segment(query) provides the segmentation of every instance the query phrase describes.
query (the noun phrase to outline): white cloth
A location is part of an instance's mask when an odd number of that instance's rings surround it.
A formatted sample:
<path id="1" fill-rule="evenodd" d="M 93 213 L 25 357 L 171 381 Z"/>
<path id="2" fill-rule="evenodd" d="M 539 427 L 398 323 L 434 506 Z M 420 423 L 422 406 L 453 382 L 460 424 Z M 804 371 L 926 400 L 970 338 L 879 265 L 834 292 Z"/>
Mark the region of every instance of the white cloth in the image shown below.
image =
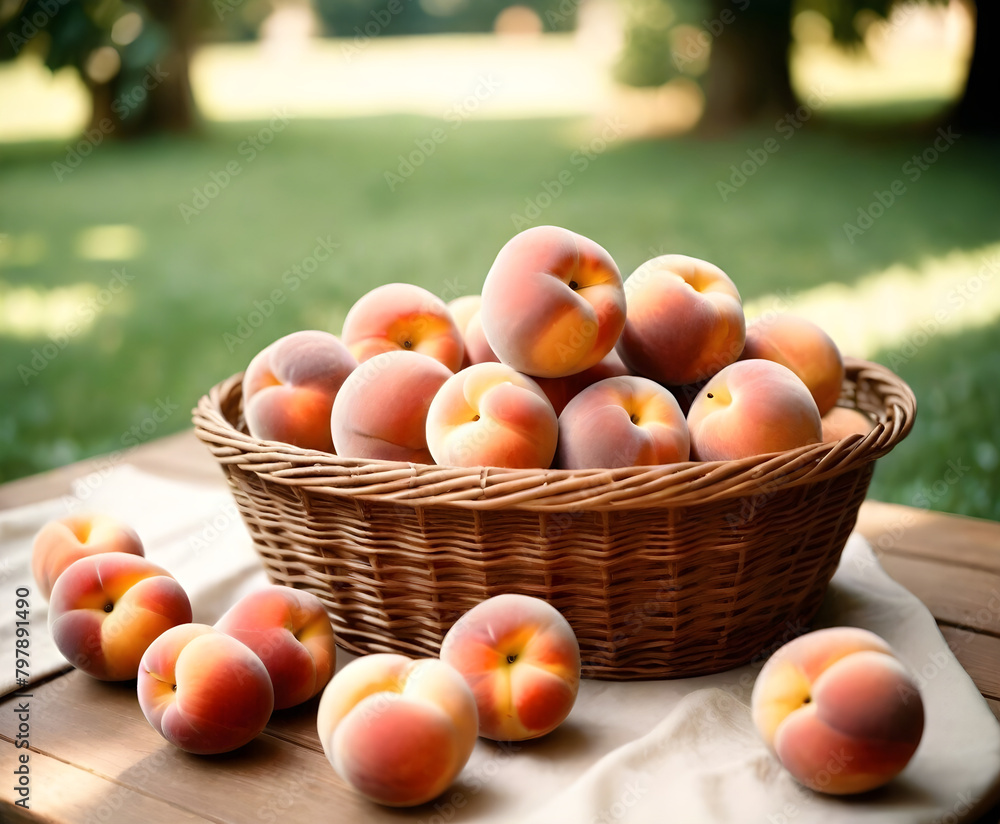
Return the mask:
<path id="1" fill-rule="evenodd" d="M 670 822 L 674 824 L 820 824 L 849 821 L 909 824 L 964 821 L 988 806 L 1000 791 L 1000 725 L 940 634 L 932 616 L 919 601 L 884 573 L 867 543 L 856 533 L 849 542 L 815 626 L 850 625 L 868 628 L 886 639 L 915 674 L 924 700 L 927 721 L 921 745 L 907 769 L 886 788 L 851 799 L 825 797 L 803 789 L 780 768 L 755 734 L 748 707 L 752 685 L 764 660 L 724 673 L 699 678 L 628 682 L 584 681 L 571 715 L 559 729 L 542 739 L 503 746 L 480 739 L 466 768 L 451 789 L 427 807 L 389 813 L 373 808 L 372 820 L 418 819 L 425 822 L 519 822 L 523 824 L 565 824 Z M 31 587 L 31 675 L 33 681 L 67 666 L 48 639 L 45 604 L 31 582 L 30 553 L 34 535 L 47 520 L 84 509 L 104 512 L 131 523 L 145 543 L 148 558 L 170 570 L 191 596 L 196 621 L 212 623 L 238 598 L 268 581 L 228 490 L 166 480 L 123 465 L 112 470 L 96 488 L 80 487 L 77 495 L 0 513 L 0 667 L 0 691 L 13 690 L 14 596 L 17 586 Z"/>

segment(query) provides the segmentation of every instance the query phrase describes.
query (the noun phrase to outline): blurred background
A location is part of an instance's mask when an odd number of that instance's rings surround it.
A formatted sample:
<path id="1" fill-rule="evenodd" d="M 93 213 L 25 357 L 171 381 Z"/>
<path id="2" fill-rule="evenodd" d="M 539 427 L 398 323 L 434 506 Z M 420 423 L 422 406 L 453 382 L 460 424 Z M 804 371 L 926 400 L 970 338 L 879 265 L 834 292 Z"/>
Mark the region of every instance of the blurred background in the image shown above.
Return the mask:
<path id="1" fill-rule="evenodd" d="M 626 276 L 650 256 L 677 251 L 721 265 L 740 287 L 749 318 L 776 311 L 798 312 L 824 325 L 845 353 L 883 362 L 910 383 L 919 398 L 917 425 L 907 440 L 878 465 L 870 495 L 881 500 L 1000 519 L 1000 167 L 995 36 L 999 6 L 985 2 L 873 2 L 858 0 L 347 0 L 0 0 L 0 480 L 9 480 L 103 452 L 123 461 L 137 444 L 190 426 L 190 410 L 212 385 L 245 367 L 255 353 L 283 334 L 309 327 L 337 332 L 352 301 L 379 283 L 415 281 L 447 300 L 478 291 L 497 251 L 514 233 L 534 224 L 558 224 L 593 238 L 610 251 Z"/>

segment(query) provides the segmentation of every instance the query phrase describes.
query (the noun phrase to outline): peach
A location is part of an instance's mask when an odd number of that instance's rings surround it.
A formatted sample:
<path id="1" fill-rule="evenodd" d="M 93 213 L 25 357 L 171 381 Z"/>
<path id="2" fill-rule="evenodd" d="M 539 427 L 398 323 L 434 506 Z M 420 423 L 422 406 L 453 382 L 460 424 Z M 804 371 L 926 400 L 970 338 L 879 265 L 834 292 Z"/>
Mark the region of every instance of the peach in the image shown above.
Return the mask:
<path id="1" fill-rule="evenodd" d="M 482 322 L 482 311 L 474 314 L 470 319 L 465 331 L 465 341 L 467 357 L 470 365 L 478 363 L 491 362 L 500 362 L 498 357 L 491 347 L 486 337 Z"/>
<path id="2" fill-rule="evenodd" d="M 178 582 L 164 569 L 139 556 L 121 552 L 110 552 L 81 558 L 66 568 L 56 581 L 51 594 L 48 620 L 50 633 L 56 646 L 72 665 L 98 679 L 111 681 L 135 678 L 144 652 L 155 639 L 170 628 L 192 621 L 192 609 L 187 595 Z"/>
<path id="3" fill-rule="evenodd" d="M 144 557 L 144 548 L 139 536 L 130 526 L 107 515 L 84 513 L 53 520 L 44 525 L 35 537 L 32 553 L 32 570 L 34 578 L 43 597 L 48 598 L 56 579 L 69 565 L 83 557 L 109 552 L 122 552 Z"/>
<path id="4" fill-rule="evenodd" d="M 559 436 L 555 464 L 566 469 L 642 466 L 688 461 L 690 453 L 690 439 L 686 421 L 677 401 L 670 391 L 649 379 L 636 376 L 606 378 L 586 388 L 570 401 L 559 417 Z"/>
<path id="5" fill-rule="evenodd" d="M 743 349 L 745 336 L 745 320 L 739 291 L 727 274 L 711 263 L 685 255 L 669 254 L 646 261 L 624 283 L 627 304 L 627 319 L 616 348 L 624 363 L 632 372 L 670 386 L 696 383 L 709 377 L 736 360 Z"/>
<path id="6" fill-rule="evenodd" d="M 822 428 L 822 442 L 838 441 L 855 434 L 865 436 L 874 429 L 874 424 L 869 416 L 857 409 L 838 406 L 834 406 L 821 418 Z"/>
<path id="7" fill-rule="evenodd" d="M 830 336 L 814 322 L 798 316 L 784 314 L 752 322 L 747 329 L 743 358 L 761 358 L 774 361 L 787 367 L 797 374 L 810 390 L 822 416 L 834 407 L 840 397 L 845 376 L 845 366 L 839 349 Z"/>
<path id="8" fill-rule="evenodd" d="M 498 363 L 483 363 L 468 367 L 447 380 L 432 400 L 427 414 L 426 429 L 427 444 L 434 461 L 439 464 L 457 466 L 493 466 L 513 468 L 548 468 L 554 458 L 558 433 L 557 417 L 546 396 L 534 381 L 509 366 Z"/>
<path id="9" fill-rule="evenodd" d="M 377 653 L 355 659 L 336 674 L 323 692 L 317 715 L 317 730 L 325 753 L 338 775 L 357 791 L 374 802 L 391 806 L 411 806 L 424 803 L 440 795 L 456 778 L 469 759 L 476 741 L 478 724 L 476 702 L 468 685 L 456 670 L 436 658 L 411 659 L 399 654 Z"/>
<path id="10" fill-rule="evenodd" d="M 480 736 L 495 740 L 510 741 L 536 738 L 551 732 L 567 718 L 575 703 L 581 676 L 581 658 L 577 639 L 567 620 L 546 601 L 526 595 L 507 593 L 484 600 L 462 615 L 444 636 L 440 652 L 441 659 L 459 671 L 472 689 L 478 710 Z"/>
<path id="11" fill-rule="evenodd" d="M 446 366 L 430 356 L 411 351 L 400 350 L 376 355 L 359 366 L 345 382 L 334 403 L 329 424 L 337 453 L 343 457 L 425 463 L 433 463 L 427 443 L 426 422 L 429 406 L 438 391 L 453 374 Z"/>
<path id="12" fill-rule="evenodd" d="M 251 649 L 231 636 L 205 624 L 186 624 L 167 631 L 152 643 L 142 658 L 138 674 L 137 691 L 140 708 L 152 727 L 168 741 L 181 749 L 194 754 L 215 754 L 231 751 L 249 742 L 263 730 L 271 715 L 274 700 L 271 680 L 263 663 Z"/>
<path id="13" fill-rule="evenodd" d="M 464 345 L 461 333 L 444 301 L 422 287 L 406 283 L 390 283 L 378 287 L 363 295 L 349 310 L 343 325 L 342 337 L 359 364 L 383 352 L 406 350 L 413 351 L 433 357 L 454 372 L 461 368 L 464 356 Z"/>
<path id="14" fill-rule="evenodd" d="M 474 294 L 457 297 L 446 304 L 451 316 L 460 332 L 464 335 L 469 322 L 473 315 L 479 312 L 482 304 L 482 300 L 481 295 Z"/>
<path id="15" fill-rule="evenodd" d="M 249 432 L 254 438 L 277 441 L 308 449 L 332 452 L 333 446 L 329 426 L 331 408 L 343 382 L 356 366 L 355 360 L 340 339 L 329 333 L 313 329 L 290 334 L 272 343 L 253 358 L 245 373 L 243 381 L 243 401 L 245 418 Z"/>
<path id="16" fill-rule="evenodd" d="M 499 360 L 526 374 L 537 377 L 561 377 L 582 371 L 596 364 L 612 350 L 625 322 L 625 297 L 619 269 L 607 251 L 593 240 L 560 227 L 540 226 L 524 230 L 508 241 L 500 251 L 486 277 L 482 292 L 482 323 L 486 338 Z"/>
<path id="17" fill-rule="evenodd" d="M 703 461 L 730 460 L 786 450 L 822 441 L 821 422 L 817 407 L 807 387 L 790 369 L 768 360 L 755 359 L 736 362 L 726 367 L 706 383 L 692 403 L 687 417 L 693 459 Z"/>
<path id="18" fill-rule="evenodd" d="M 286 586 L 273 585 L 246 595 L 235 604 L 215 623 L 215 628 L 245 644 L 261 659 L 271 679 L 274 695 L 274 709 L 282 709 L 302 703 L 320 692 L 332 677 L 336 662 L 335 633 L 322 602 L 311 593 Z"/>
<path id="19" fill-rule="evenodd" d="M 581 372 L 560 378 L 535 378 L 536 383 L 540 386 L 552 405 L 557 415 L 561 413 L 572 398 L 588 386 L 607 378 L 625 376 L 630 374 L 615 350 L 611 350 L 604 358 L 595 365 Z"/>
<path id="20" fill-rule="evenodd" d="M 886 784 L 906 767 L 918 746 L 924 728 L 924 706 L 913 679 L 885 641 L 867 630 L 850 627 L 836 627 L 810 632 L 784 645 L 765 663 L 754 684 L 751 701 L 752 719 L 767 745 L 796 780 L 814 790 L 830 794 L 862 793 Z"/>

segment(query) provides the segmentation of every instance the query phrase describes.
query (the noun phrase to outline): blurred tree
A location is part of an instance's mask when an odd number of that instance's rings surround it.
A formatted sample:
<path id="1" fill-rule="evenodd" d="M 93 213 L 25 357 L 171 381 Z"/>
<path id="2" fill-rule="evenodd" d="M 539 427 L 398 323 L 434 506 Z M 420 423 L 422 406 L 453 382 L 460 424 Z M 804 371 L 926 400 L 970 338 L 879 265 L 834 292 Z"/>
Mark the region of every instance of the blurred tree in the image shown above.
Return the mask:
<path id="1" fill-rule="evenodd" d="M 339 37 L 358 37 L 367 38 L 385 35 L 492 32 L 497 17 L 506 8 L 514 4 L 532 9 L 538 14 L 545 31 L 569 31 L 575 26 L 577 9 L 582 0 L 313 0 L 316 10 L 332 34 Z"/>
<path id="2" fill-rule="evenodd" d="M 764 117 L 794 111 L 798 104 L 790 82 L 789 57 L 793 13 L 807 9 L 819 12 L 829 19 L 835 39 L 842 43 L 860 44 L 861 35 L 856 22 L 863 11 L 887 17 L 894 0 L 665 0 L 623 0 L 626 13 L 626 45 L 615 73 L 621 81 L 638 86 L 659 85 L 678 75 L 700 76 L 707 100 L 701 128 L 711 132 L 726 131 Z M 1000 3 L 978 2 L 975 45 L 965 91 L 955 113 L 955 125 L 970 131 L 1000 132 L 1000 109 L 995 104 L 995 79 L 998 75 L 998 53 L 989 47 L 999 29 Z"/>
<path id="3" fill-rule="evenodd" d="M 189 0 L 0 0 L 0 60 L 10 60 L 27 51 L 36 53 L 52 71 L 71 65 L 78 71 L 92 98 L 92 109 L 88 132 L 97 129 L 103 136 L 127 137 L 162 130 L 184 131 L 194 126 L 194 109 L 188 73 L 189 61 L 204 4 Z"/>

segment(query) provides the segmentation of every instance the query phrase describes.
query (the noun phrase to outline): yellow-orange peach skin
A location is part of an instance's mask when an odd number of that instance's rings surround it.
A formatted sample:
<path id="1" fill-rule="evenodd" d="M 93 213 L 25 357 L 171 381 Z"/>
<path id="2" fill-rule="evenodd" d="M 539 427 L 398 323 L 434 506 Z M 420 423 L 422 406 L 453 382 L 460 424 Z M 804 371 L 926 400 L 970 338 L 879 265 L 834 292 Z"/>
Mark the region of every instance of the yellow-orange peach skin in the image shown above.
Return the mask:
<path id="1" fill-rule="evenodd" d="M 410 351 L 394 351 L 379 354 L 361 364 L 345 382 L 333 405 L 330 423 L 334 446 L 341 457 L 375 460 L 392 460 L 426 464 L 433 462 L 427 443 L 426 424 L 429 406 L 439 389 L 453 374 L 447 367 L 430 356 Z"/>
<path id="2" fill-rule="evenodd" d="M 578 641 L 568 622 L 554 607 L 539 598 L 509 593 L 489 598 L 462 615 L 443 638 L 440 658 L 462 673 L 475 695 L 479 718 L 479 735 L 493 740 L 510 741 L 536 738 L 551 732 L 567 718 L 576 701 L 581 673 L 581 662 Z"/>
<path id="3" fill-rule="evenodd" d="M 566 407 L 559 417 L 559 436 L 555 464 L 561 468 L 572 469 L 655 465 L 687 461 L 690 454 L 690 439 L 686 420 L 676 399 L 667 389 L 649 379 L 634 376 L 604 379 L 581 391 Z"/>
<path id="4" fill-rule="evenodd" d="M 751 700 L 752 718 L 763 739 L 794 778 L 811 789 L 830 794 L 850 794 L 864 792 L 886 784 L 906 767 L 919 745 L 925 723 L 922 698 L 912 678 L 885 641 L 870 631 L 851 627 L 835 627 L 808 633 L 784 645 L 768 660 L 756 679 Z"/>
<path id="5" fill-rule="evenodd" d="M 340 339 L 329 333 L 316 330 L 304 330 L 280 338 L 256 355 L 246 370 L 243 381 L 243 403 L 248 430 L 256 438 L 283 442 L 303 448 L 332 452 L 333 446 L 329 425 L 332 404 L 344 381 L 356 366 L 355 360 Z"/>
<path id="6" fill-rule="evenodd" d="M 478 726 L 476 704 L 471 691 L 457 670 L 437 659 L 412 659 L 397 654 L 375 653 L 354 660 L 339 671 L 324 690 L 317 715 L 317 730 L 325 753 L 340 778 L 371 801 L 390 806 L 413 806 L 432 800 L 447 789 L 465 766 L 475 746 Z"/>
<path id="7" fill-rule="evenodd" d="M 761 358 L 775 361 L 791 369 L 806 384 L 816 401 L 820 414 L 824 415 L 834 407 L 840 397 L 845 376 L 845 368 L 841 353 L 832 338 L 819 326 L 808 319 L 792 315 L 782 314 L 753 321 L 747 328 L 745 347 L 741 357 L 745 359 Z"/>
<path id="8" fill-rule="evenodd" d="M 375 288 L 358 299 L 350 309 L 343 324 L 342 339 L 360 364 L 382 352 L 405 350 L 417 352 L 435 358 L 453 372 L 461 368 L 464 357 L 464 343 L 461 333 L 444 301 L 424 288 L 409 283 L 390 283 Z"/>
<path id="9" fill-rule="evenodd" d="M 286 586 L 272 585 L 244 596 L 220 618 L 215 627 L 245 644 L 261 659 L 271 679 L 274 692 L 274 709 L 282 709 L 302 703 L 320 692 L 332 677 L 336 662 L 335 632 L 321 601 L 311 593 Z"/>
<path id="10" fill-rule="evenodd" d="M 81 558 L 66 568 L 53 587 L 49 607 L 49 631 L 57 648 L 72 665 L 98 679 L 111 681 L 135 678 L 144 652 L 155 639 L 170 628 L 192 621 L 191 603 L 182 587 L 166 570 L 142 557 L 128 553 L 110 552 Z"/>
<path id="11" fill-rule="evenodd" d="M 137 691 L 140 708 L 152 727 L 172 744 L 190 753 L 206 755 L 228 752 L 246 744 L 262 731 L 270 717 L 273 707 L 273 690 L 270 677 L 259 657 L 240 641 L 206 624 L 187 624 L 163 633 L 148 649 L 142 659 L 138 674 Z"/>
<path id="12" fill-rule="evenodd" d="M 706 379 L 737 359 L 745 343 L 745 320 L 739 291 L 727 274 L 714 264 L 684 255 L 669 254 L 646 261 L 626 279 L 624 286 L 627 304 L 627 319 L 616 347 L 621 359 L 631 372 L 670 386 L 690 384 Z"/>
<path id="13" fill-rule="evenodd" d="M 604 358 L 595 365 L 581 372 L 560 378 L 535 378 L 536 382 L 546 395 L 558 417 L 572 399 L 584 389 L 597 382 L 607 378 L 625 376 L 630 374 L 613 348 Z"/>
<path id="14" fill-rule="evenodd" d="M 821 421 L 815 402 L 804 383 L 789 369 L 772 361 L 756 359 L 736 362 L 725 368 L 707 382 L 692 402 L 687 418 L 693 459 L 703 461 L 731 460 L 787 450 L 822 441 Z"/>
<path id="15" fill-rule="evenodd" d="M 560 227 L 540 226 L 525 230 L 508 241 L 498 254 L 486 277 L 482 292 L 481 322 L 489 345 L 500 361 L 530 376 L 556 378 L 580 372 L 598 363 L 614 346 L 625 322 L 625 296 L 619 269 L 608 252 L 593 240 Z"/>
<path id="16" fill-rule="evenodd" d="M 447 380 L 432 400 L 427 415 L 426 428 L 427 444 L 434 461 L 441 465 L 464 466 L 494 466 L 512 468 L 547 468 L 554 458 L 558 433 L 557 417 L 544 393 L 532 379 L 501 363 L 482 363 L 468 367 Z"/>
<path id="17" fill-rule="evenodd" d="M 143 545 L 138 535 L 132 527 L 116 519 L 102 513 L 82 513 L 51 521 L 44 525 L 35 537 L 32 553 L 32 572 L 40 593 L 48 599 L 55 581 L 69 565 L 83 557 L 109 552 L 123 552 L 140 556 L 144 555 Z"/>

